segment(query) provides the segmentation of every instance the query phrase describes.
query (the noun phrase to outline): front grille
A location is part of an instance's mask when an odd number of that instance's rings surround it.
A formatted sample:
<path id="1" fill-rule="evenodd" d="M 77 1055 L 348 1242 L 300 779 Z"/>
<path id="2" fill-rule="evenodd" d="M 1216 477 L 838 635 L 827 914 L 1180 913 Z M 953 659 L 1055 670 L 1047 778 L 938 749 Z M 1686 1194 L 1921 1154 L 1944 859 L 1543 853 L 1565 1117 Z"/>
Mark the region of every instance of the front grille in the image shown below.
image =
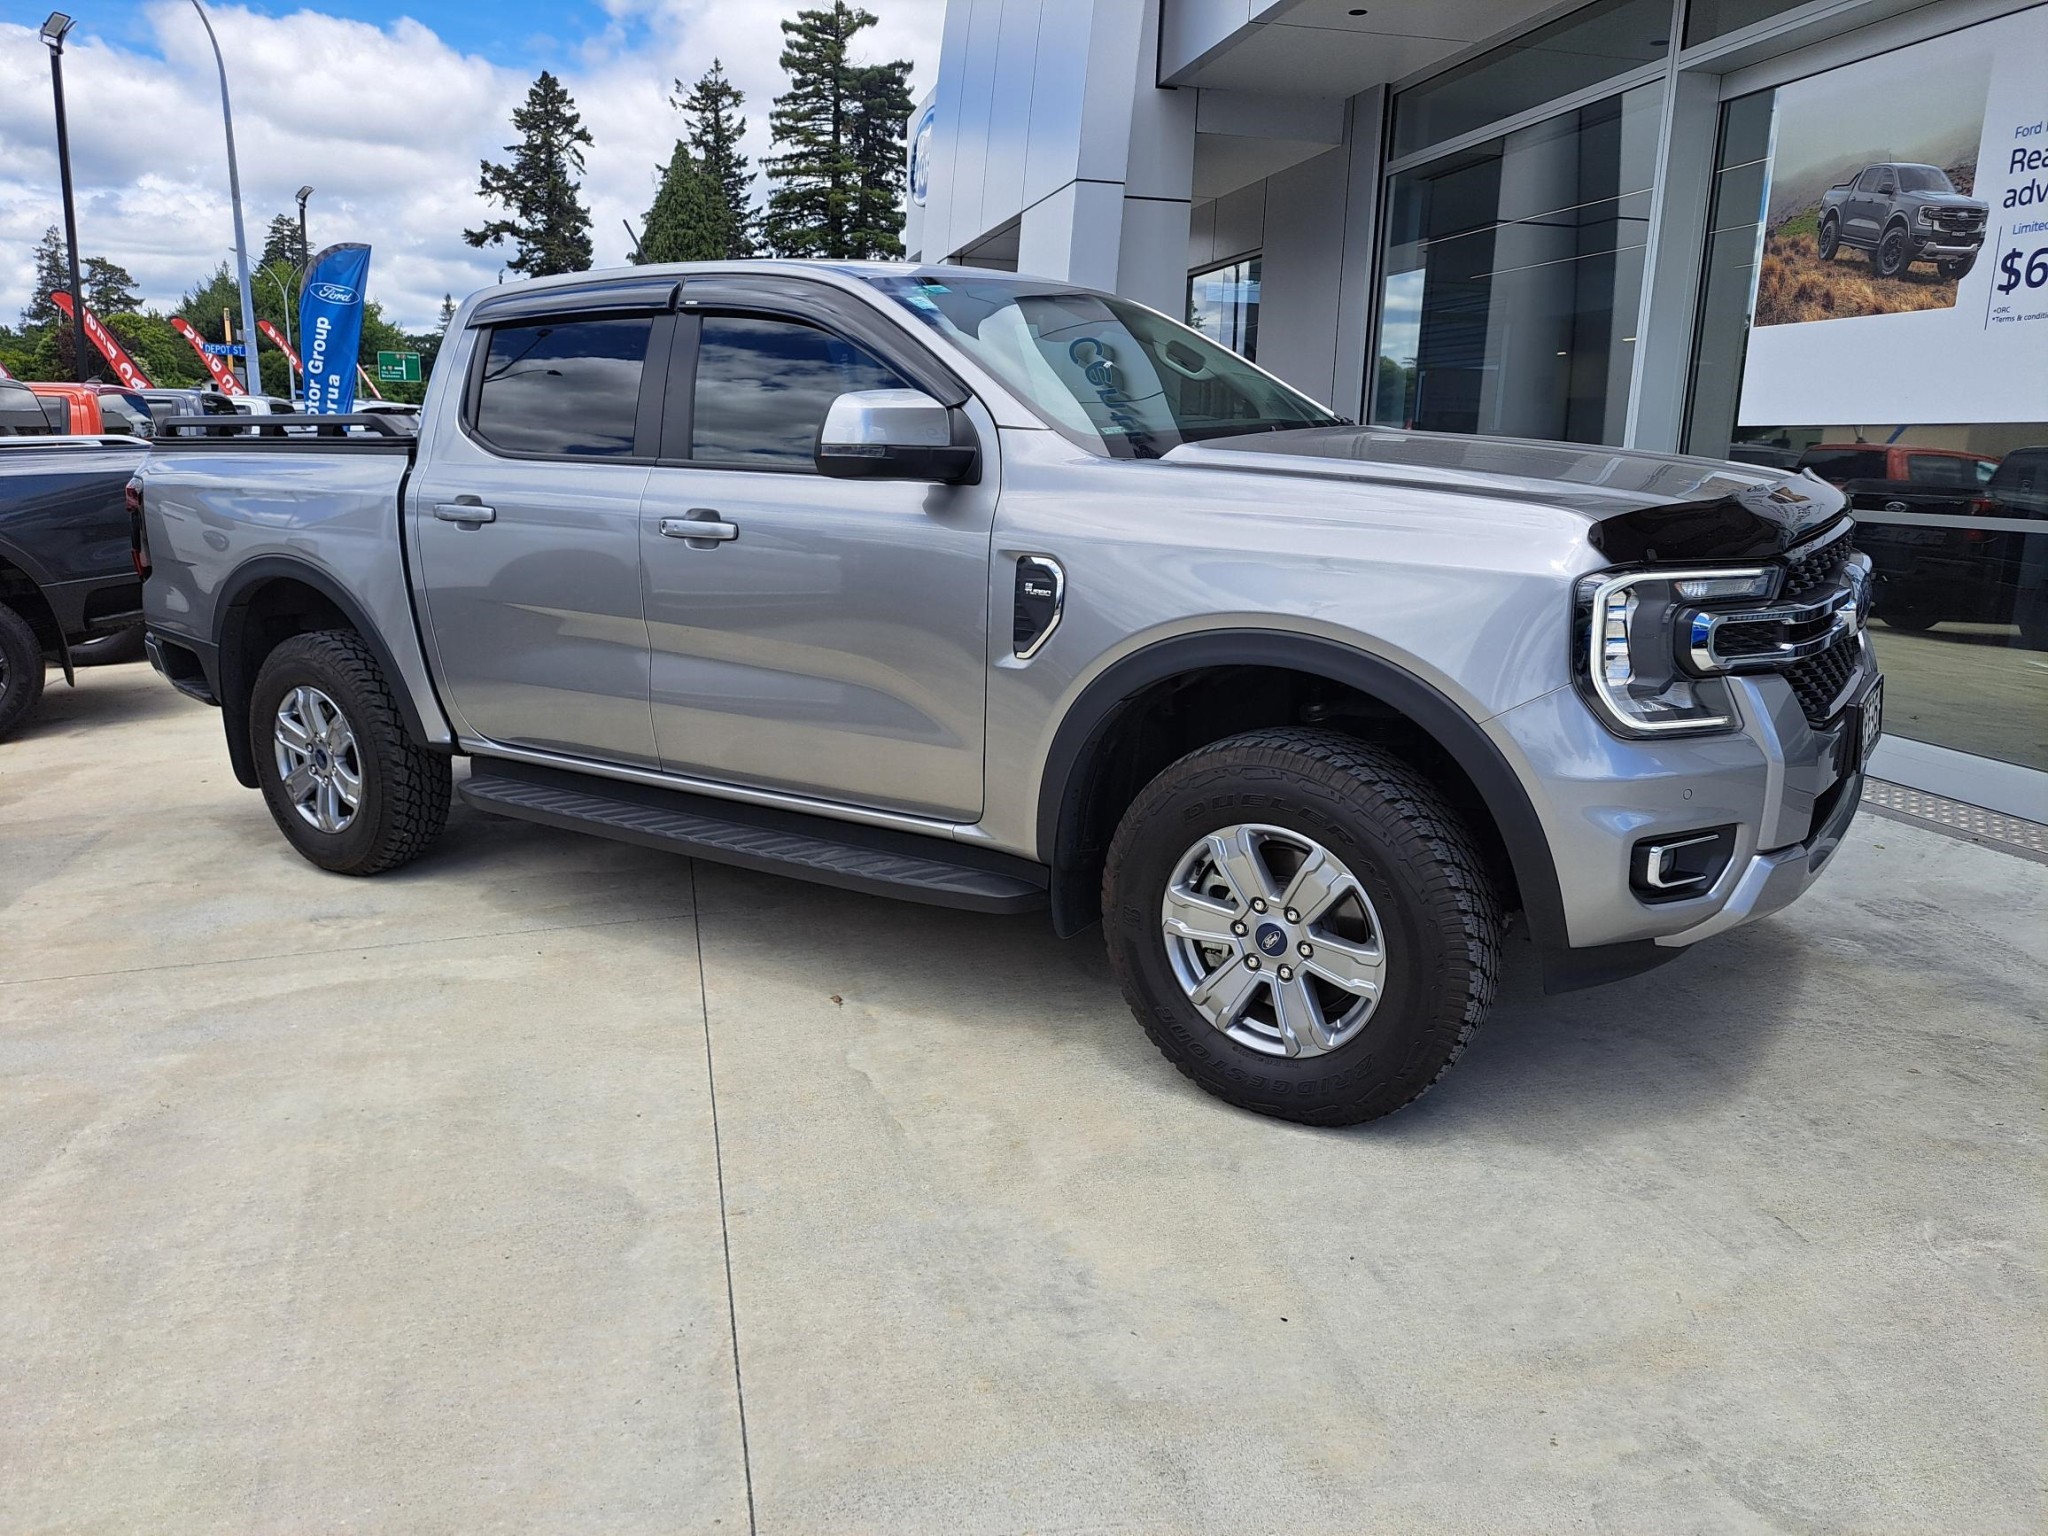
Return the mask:
<path id="1" fill-rule="evenodd" d="M 1861 664 L 1860 633 L 1849 633 L 1819 654 L 1790 665 L 1785 672 L 1805 715 L 1812 724 L 1820 725 L 1830 718 L 1834 706 Z"/>
<path id="2" fill-rule="evenodd" d="M 1785 574 L 1779 597 L 1783 601 L 1802 598 L 1813 592 L 1836 584 L 1841 578 L 1844 567 L 1855 552 L 1853 525 L 1844 518 L 1832 530 L 1788 553 L 1783 560 Z"/>
<path id="3" fill-rule="evenodd" d="M 1935 222 L 1938 227 L 1949 232 L 1975 232 L 1983 227 L 1984 216 L 1971 211 L 1936 213 Z"/>

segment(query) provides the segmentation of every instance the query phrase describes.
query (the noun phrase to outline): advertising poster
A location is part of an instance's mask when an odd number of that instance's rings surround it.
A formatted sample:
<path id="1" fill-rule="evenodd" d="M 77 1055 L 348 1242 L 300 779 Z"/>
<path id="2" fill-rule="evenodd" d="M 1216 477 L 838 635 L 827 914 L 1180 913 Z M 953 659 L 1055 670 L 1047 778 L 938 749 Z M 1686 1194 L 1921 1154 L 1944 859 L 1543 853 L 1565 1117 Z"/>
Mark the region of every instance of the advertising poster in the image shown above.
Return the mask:
<path id="1" fill-rule="evenodd" d="M 1799 81 L 1777 91 L 1755 300 L 1738 415 L 1740 425 L 2041 421 L 2048 418 L 2048 68 L 2048 7 L 2041 7 Z"/>

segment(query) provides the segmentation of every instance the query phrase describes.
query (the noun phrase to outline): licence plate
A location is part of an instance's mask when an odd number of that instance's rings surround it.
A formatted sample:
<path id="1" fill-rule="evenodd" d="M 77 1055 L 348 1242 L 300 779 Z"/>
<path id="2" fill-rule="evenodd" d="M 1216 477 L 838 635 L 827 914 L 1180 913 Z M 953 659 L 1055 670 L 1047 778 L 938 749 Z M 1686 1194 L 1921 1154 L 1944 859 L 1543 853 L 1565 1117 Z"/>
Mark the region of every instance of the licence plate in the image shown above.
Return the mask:
<path id="1" fill-rule="evenodd" d="M 1854 768 L 1863 769 L 1882 736 L 1883 682 L 1881 676 L 1871 687 L 1860 702 L 1857 710 L 1856 735 L 1857 747 Z"/>

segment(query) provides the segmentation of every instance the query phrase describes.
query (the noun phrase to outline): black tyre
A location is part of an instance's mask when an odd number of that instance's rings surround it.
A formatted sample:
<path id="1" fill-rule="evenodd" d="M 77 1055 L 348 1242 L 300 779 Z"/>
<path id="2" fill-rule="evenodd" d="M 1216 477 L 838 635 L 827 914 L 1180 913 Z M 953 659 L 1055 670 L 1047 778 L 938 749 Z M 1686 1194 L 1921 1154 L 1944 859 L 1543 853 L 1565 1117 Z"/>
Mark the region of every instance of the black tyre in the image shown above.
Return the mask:
<path id="1" fill-rule="evenodd" d="M 1911 244 L 1906 230 L 1899 225 L 1885 231 L 1873 256 L 1873 265 L 1878 275 L 1888 278 L 1896 278 L 1904 275 L 1911 263 Z"/>
<path id="2" fill-rule="evenodd" d="M 1819 258 L 1824 261 L 1831 261 L 1835 256 L 1839 247 L 1840 228 L 1838 219 L 1830 216 L 1822 220 L 1817 237 L 1817 250 Z"/>
<path id="3" fill-rule="evenodd" d="M 1937 266 L 1938 275 L 1945 281 L 1956 281 L 1966 276 L 1973 268 L 1975 259 L 1974 255 L 1938 261 Z"/>
<path id="4" fill-rule="evenodd" d="M 44 691 L 45 669 L 42 645 L 29 622 L 11 607 L 0 603 L 0 738 L 5 738 L 29 716 L 38 704 Z"/>
<path id="5" fill-rule="evenodd" d="M 393 694 L 368 646 L 352 631 L 325 631 L 291 636 L 270 653 L 259 672 L 250 701 L 251 743 L 262 793 L 277 825 L 296 850 L 321 868 L 350 875 L 372 875 L 406 863 L 426 850 L 445 825 L 451 797 L 450 760 L 421 748 L 408 734 Z"/>
<path id="6" fill-rule="evenodd" d="M 1470 832 L 1425 776 L 1386 749 L 1326 731 L 1278 728 L 1241 735 L 1196 751 L 1166 769 L 1143 790 L 1126 814 L 1109 850 L 1102 899 L 1110 961 L 1137 1018 L 1167 1058 L 1205 1090 L 1242 1108 L 1328 1127 L 1367 1121 L 1397 1110 L 1424 1093 L 1460 1053 L 1495 994 L 1502 923 L 1498 901 Z"/>

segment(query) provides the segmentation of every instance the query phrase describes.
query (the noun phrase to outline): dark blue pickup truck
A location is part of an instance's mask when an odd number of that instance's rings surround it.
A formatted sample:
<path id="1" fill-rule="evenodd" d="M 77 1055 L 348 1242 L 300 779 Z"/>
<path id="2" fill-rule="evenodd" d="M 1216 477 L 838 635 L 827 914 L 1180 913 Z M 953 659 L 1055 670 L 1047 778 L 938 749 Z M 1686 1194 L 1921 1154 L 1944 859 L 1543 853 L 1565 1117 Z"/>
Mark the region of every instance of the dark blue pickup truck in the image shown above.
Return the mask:
<path id="1" fill-rule="evenodd" d="M 27 719 L 42 696 L 46 666 L 54 661 L 71 679 L 74 647 L 133 628 L 141 619 L 141 586 L 134 562 L 126 487 L 149 451 L 146 440 L 8 433 L 0 422 L 0 739 Z"/>

